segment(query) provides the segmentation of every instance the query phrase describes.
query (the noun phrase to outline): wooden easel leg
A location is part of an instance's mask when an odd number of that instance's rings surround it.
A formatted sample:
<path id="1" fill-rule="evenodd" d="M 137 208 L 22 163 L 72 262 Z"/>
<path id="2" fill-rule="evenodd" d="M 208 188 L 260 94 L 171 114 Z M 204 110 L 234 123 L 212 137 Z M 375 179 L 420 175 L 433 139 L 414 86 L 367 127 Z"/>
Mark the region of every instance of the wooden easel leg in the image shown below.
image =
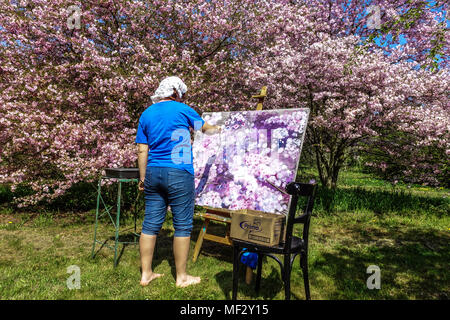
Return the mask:
<path id="1" fill-rule="evenodd" d="M 202 246 L 204 236 L 206 233 L 208 225 L 210 220 L 206 218 L 205 217 L 204 223 L 200 232 L 194 249 L 193 262 L 196 262 Z"/>
<path id="2" fill-rule="evenodd" d="M 226 238 L 229 243 L 229 245 L 232 245 L 232 241 L 230 237 L 231 227 L 231 221 L 227 223 L 226 232 L 225 238 Z"/>

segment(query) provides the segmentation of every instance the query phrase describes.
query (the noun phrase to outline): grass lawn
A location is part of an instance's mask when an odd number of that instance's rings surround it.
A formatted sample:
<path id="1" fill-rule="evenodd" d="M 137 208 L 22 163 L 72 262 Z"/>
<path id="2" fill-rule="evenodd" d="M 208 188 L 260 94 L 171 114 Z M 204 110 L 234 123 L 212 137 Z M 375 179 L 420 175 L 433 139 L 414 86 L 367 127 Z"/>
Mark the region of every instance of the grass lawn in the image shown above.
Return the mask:
<path id="1" fill-rule="evenodd" d="M 394 189 L 383 181 L 357 171 L 343 172 L 339 189 L 331 196 L 322 190 L 319 194 L 311 224 L 309 261 L 311 293 L 312 299 L 448 299 L 450 295 L 450 277 L 448 272 L 450 265 L 450 203 L 448 189 L 433 189 L 420 186 L 398 186 Z M 158 239 L 157 250 L 154 260 L 154 270 L 165 275 L 144 288 L 140 287 L 139 246 L 129 245 L 124 248 L 117 268 L 113 269 L 113 251 L 107 248 L 101 249 L 91 260 L 95 210 L 83 213 L 47 213 L 12 212 L 5 209 L 0 215 L 0 299 L 152 299 L 230 299 L 232 286 L 232 251 L 230 247 L 207 241 L 203 245 L 202 251 L 196 263 L 192 262 L 193 248 L 202 224 L 201 218 L 195 218 L 188 269 L 190 274 L 201 276 L 201 284 L 179 290 L 175 286 L 172 246 L 173 230 L 169 214 Z M 251 286 L 245 284 L 243 267 L 238 295 L 238 299 L 284 299 L 284 292 L 278 265 L 269 258 L 264 262 L 260 294 L 256 294 Z M 292 299 L 305 299 L 303 282 L 297 257 L 293 270 L 291 283 Z M 381 269 L 381 289 L 368 290 L 366 268 L 375 264 Z M 81 289 L 69 291 L 66 282 L 70 275 L 66 269 L 76 264 L 81 270 Z M 105 219 L 99 230 L 100 239 L 110 238 L 114 232 Z M 224 232 L 224 225 L 216 224 L 210 227 L 217 235 Z M 123 220 L 124 229 L 132 227 L 132 221 Z"/>

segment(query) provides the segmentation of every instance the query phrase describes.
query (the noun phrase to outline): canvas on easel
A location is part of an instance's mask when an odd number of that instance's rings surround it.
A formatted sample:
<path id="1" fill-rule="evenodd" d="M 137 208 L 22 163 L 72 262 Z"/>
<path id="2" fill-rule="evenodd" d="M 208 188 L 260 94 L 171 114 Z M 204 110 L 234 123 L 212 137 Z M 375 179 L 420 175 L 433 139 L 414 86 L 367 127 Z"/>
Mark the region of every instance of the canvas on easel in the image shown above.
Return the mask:
<path id="1" fill-rule="evenodd" d="M 206 113 L 202 115 L 204 120 L 213 125 L 219 125 L 222 129 L 220 133 L 209 135 L 197 132 L 194 138 L 193 148 L 196 194 L 196 204 L 212 208 L 232 210 L 248 209 L 280 214 L 286 214 L 289 208 L 290 196 L 283 192 L 286 184 L 295 180 L 309 115 L 309 108 L 289 109 Z"/>

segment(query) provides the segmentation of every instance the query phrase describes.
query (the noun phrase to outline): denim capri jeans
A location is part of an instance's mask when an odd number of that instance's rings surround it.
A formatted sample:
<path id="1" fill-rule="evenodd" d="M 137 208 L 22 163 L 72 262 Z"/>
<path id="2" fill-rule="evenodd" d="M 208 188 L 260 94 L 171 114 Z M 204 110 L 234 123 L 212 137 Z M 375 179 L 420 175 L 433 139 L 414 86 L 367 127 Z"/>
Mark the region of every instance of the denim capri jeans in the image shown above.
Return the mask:
<path id="1" fill-rule="evenodd" d="M 145 207 L 145 214 L 142 229 L 142 234 L 153 235 L 158 234 L 165 220 L 168 205 L 170 205 L 173 216 L 173 224 L 175 231 L 174 237 L 186 237 L 190 236 L 193 226 L 194 200 L 195 191 L 194 186 L 194 176 L 186 170 L 167 167 L 146 167 L 146 175 L 144 183 Z"/>

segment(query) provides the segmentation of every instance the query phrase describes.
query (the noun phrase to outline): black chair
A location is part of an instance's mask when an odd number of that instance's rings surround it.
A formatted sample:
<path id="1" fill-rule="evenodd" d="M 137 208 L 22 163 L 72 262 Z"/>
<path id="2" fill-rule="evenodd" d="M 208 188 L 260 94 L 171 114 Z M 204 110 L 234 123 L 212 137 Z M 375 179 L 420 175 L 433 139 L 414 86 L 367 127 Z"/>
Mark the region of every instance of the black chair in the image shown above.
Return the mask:
<path id="1" fill-rule="evenodd" d="M 276 246 L 270 247 L 249 242 L 238 239 L 233 239 L 233 284 L 232 299 L 236 301 L 237 295 L 240 258 L 243 253 L 242 249 L 246 247 L 248 252 L 253 252 L 258 254 L 258 263 L 255 289 L 257 293 L 260 287 L 262 263 L 265 256 L 271 257 L 280 264 L 282 279 L 284 283 L 286 300 L 290 300 L 290 280 L 293 263 L 296 256 L 300 254 L 300 265 L 303 275 L 306 299 L 310 301 L 310 292 L 308 276 L 308 265 L 307 261 L 308 253 L 308 236 L 310 220 L 313 208 L 317 184 L 292 183 L 286 185 L 286 190 L 288 194 L 292 195 L 291 203 L 287 219 L 285 242 Z M 296 217 L 298 200 L 300 196 L 306 197 L 306 204 L 302 215 Z M 301 237 L 293 236 L 293 228 L 296 223 L 303 223 L 303 231 Z M 284 263 L 283 263 L 273 254 L 279 254 L 284 256 Z"/>

